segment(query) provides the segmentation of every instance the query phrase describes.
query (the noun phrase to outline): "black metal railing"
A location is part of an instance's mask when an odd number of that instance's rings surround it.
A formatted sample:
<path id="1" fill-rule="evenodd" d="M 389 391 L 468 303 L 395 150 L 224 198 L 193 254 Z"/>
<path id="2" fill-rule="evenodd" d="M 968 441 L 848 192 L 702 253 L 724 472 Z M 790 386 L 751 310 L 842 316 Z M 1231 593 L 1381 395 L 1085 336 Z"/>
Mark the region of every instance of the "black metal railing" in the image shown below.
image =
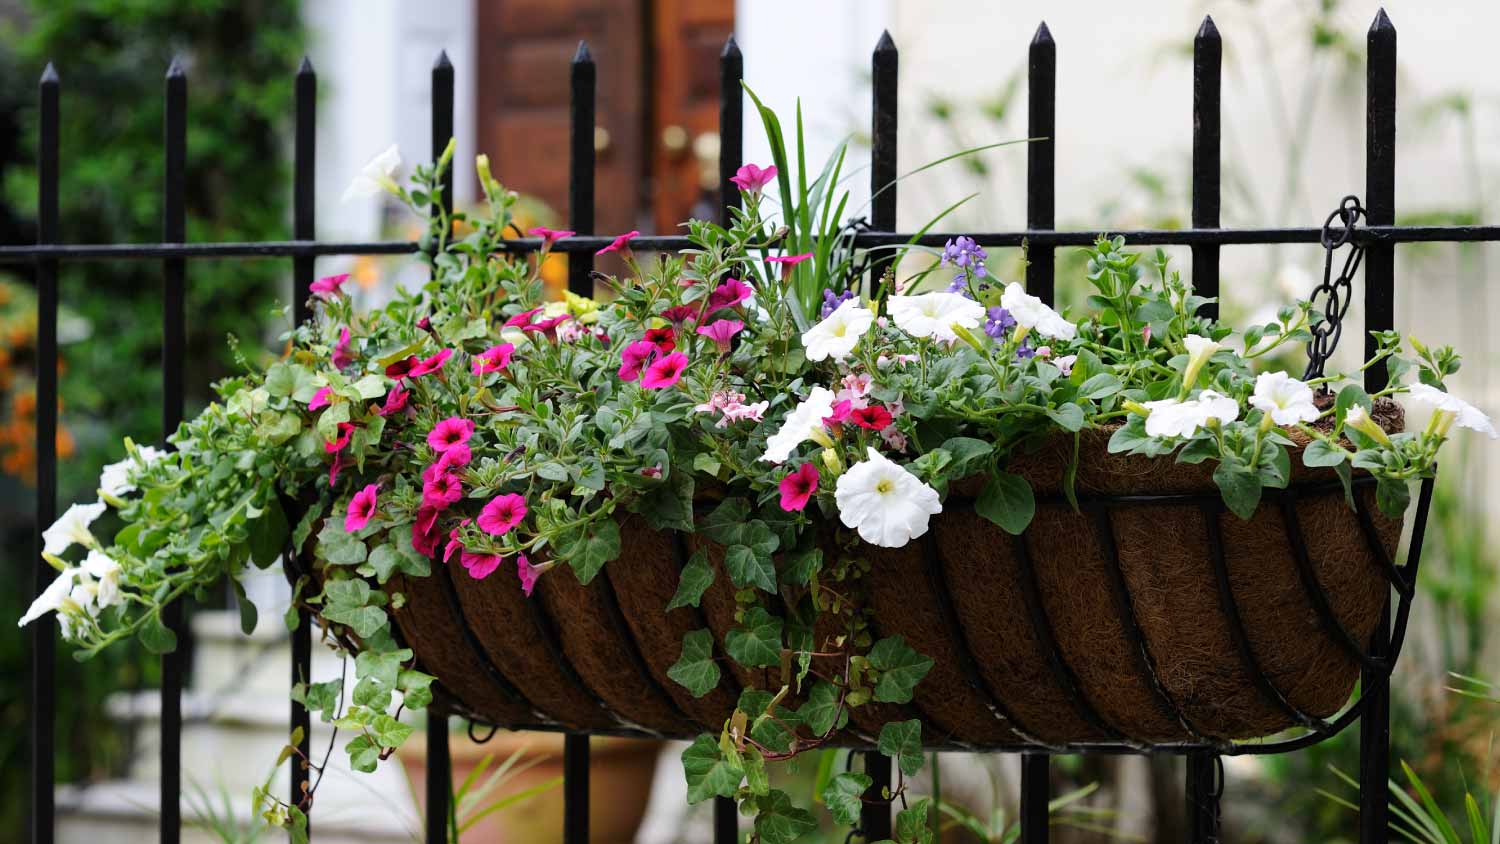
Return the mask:
<path id="1" fill-rule="evenodd" d="M 38 287 L 37 458 L 37 534 L 57 516 L 58 266 L 63 261 L 160 260 L 163 266 L 164 434 L 174 429 L 183 416 L 187 261 L 210 258 L 292 259 L 296 320 L 305 320 L 315 257 L 418 253 L 419 244 L 407 241 L 342 243 L 317 241 L 313 207 L 317 75 L 306 59 L 295 73 L 294 201 L 291 241 L 242 243 L 184 243 L 188 77 L 177 62 L 167 72 L 162 242 L 121 244 L 65 244 L 58 211 L 60 77 L 49 63 L 40 81 L 36 245 L 0 246 L 0 262 L 31 263 Z M 1057 747 L 1030 739 L 1020 729 L 1022 842 L 1037 844 L 1048 840 L 1049 756 L 1062 752 L 1158 752 L 1184 754 L 1190 842 L 1217 841 L 1223 754 L 1285 752 L 1308 746 L 1361 721 L 1361 843 L 1386 841 L 1389 761 L 1389 675 L 1404 637 L 1432 487 L 1430 479 L 1422 485 L 1407 564 L 1397 567 L 1376 535 L 1367 510 L 1359 511 L 1369 545 L 1400 600 L 1387 608 L 1367 650 L 1339 623 L 1313 573 L 1291 501 L 1306 488 L 1277 495 L 1308 600 L 1330 636 L 1362 667 L 1361 697 L 1330 721 L 1311 718 L 1293 707 L 1255 662 L 1229 584 L 1215 498 L 1186 502 L 1203 508 L 1221 604 L 1242 660 L 1262 697 L 1276 702 L 1307 728 L 1301 735 L 1277 742 L 1237 744 L 1204 740 L 1166 746 L 1121 741 Z M 1352 235 L 1366 249 L 1363 299 L 1367 332 L 1394 327 L 1394 245 L 1402 242 L 1500 242 L 1500 226 L 1395 226 L 1394 220 L 1396 32 L 1382 10 L 1369 30 L 1367 50 L 1366 181 L 1367 224 Z M 1196 292 L 1218 296 L 1220 247 L 1235 244 L 1318 243 L 1320 227 L 1220 229 L 1221 37 L 1208 18 L 1194 40 L 1192 229 L 1115 231 L 1133 244 L 1190 246 Z M 971 234 L 982 246 L 1028 248 L 1027 287 L 1049 302 L 1053 299 L 1055 248 L 1091 244 L 1103 231 L 1055 231 L 1056 43 L 1044 23 L 1030 43 L 1027 163 L 1027 230 Z M 610 240 L 594 233 L 596 67 L 587 46 L 581 43 L 571 63 L 570 226 L 579 234 L 552 247 L 569 255 L 569 287 L 591 294 L 592 253 Z M 854 235 L 858 247 L 887 246 L 910 239 L 896 230 L 898 52 L 887 33 L 872 53 L 871 229 Z M 31 628 L 31 841 L 44 844 L 54 841 L 55 628 L 38 623 Z M 180 840 L 181 650 L 163 657 L 160 834 L 163 844 Z M 743 145 L 742 56 L 732 37 L 720 57 L 720 163 L 724 220 L 739 197 L 729 180 L 741 163 Z M 428 724 L 427 840 L 445 842 L 450 782 L 448 717 L 434 710 Z M 588 841 L 589 735 L 570 732 L 564 747 L 564 843 Z M 445 54 L 432 69 L 432 148 L 435 157 L 453 134 L 455 76 Z M 1113 580 L 1122 628 L 1141 652 L 1137 667 L 1191 735 L 1198 735 L 1156 678 L 1123 578 Z M 1120 506 L 1151 506 L 1141 495 L 1092 502 L 1102 546 L 1119 572 L 1109 511 Z M 292 683 L 309 679 L 312 621 L 305 612 L 291 637 Z M 1114 732 L 1089 706 L 1053 641 L 1048 654 L 1053 673 L 1106 736 Z M 715 844 L 729 844 L 740 834 L 734 802 L 716 798 L 713 827 Z M 860 830 L 868 841 L 890 837 L 889 806 L 871 800 L 862 813 Z M 889 758 L 867 751 L 861 761 L 878 789 L 892 778 Z M 688 245 L 686 237 L 655 235 L 634 240 L 636 250 L 675 250 Z M 304 758 L 310 753 L 308 711 L 293 702 L 289 729 L 301 732 Z M 1053 638 L 1032 582 L 1027 595 L 1038 638 Z M 290 802 L 303 803 L 309 768 L 292 760 Z M 1374 393 L 1387 383 L 1381 364 L 1366 371 L 1366 388 Z M 539 250 L 540 240 L 520 237 L 504 245 L 516 254 Z M 180 640 L 187 638 L 179 603 L 167 615 Z M 1005 713 L 1004 698 L 976 679 L 996 713 Z M 54 573 L 38 561 L 35 588 L 39 593 Z M 452 207 L 452 171 L 437 201 Z M 939 246 L 949 235 L 926 233 L 917 243 Z M 1024 568 L 1028 558 L 1023 537 L 1016 547 Z"/>

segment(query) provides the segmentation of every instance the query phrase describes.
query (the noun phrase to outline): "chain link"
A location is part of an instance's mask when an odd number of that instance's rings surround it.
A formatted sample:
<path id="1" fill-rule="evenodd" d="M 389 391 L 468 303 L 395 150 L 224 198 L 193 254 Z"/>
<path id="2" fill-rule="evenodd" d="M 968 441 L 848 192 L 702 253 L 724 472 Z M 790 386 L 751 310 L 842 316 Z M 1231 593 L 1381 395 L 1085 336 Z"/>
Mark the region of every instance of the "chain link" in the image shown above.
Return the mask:
<path id="1" fill-rule="evenodd" d="M 1364 254 L 1364 247 L 1355 242 L 1353 235 L 1356 225 L 1365 212 L 1357 196 L 1350 195 L 1343 198 L 1339 206 L 1325 220 L 1320 236 L 1320 241 L 1325 251 L 1325 264 L 1322 282 L 1315 287 L 1309 299 L 1313 309 L 1322 312 L 1322 318 L 1309 328 L 1312 338 L 1307 345 L 1309 361 L 1302 380 L 1324 377 L 1326 362 L 1331 358 L 1341 337 L 1344 318 L 1352 301 L 1352 278 L 1358 270 Z M 1334 253 L 1342 246 L 1350 247 L 1337 278 L 1332 273 Z M 1335 219 L 1342 225 L 1336 228 Z"/>

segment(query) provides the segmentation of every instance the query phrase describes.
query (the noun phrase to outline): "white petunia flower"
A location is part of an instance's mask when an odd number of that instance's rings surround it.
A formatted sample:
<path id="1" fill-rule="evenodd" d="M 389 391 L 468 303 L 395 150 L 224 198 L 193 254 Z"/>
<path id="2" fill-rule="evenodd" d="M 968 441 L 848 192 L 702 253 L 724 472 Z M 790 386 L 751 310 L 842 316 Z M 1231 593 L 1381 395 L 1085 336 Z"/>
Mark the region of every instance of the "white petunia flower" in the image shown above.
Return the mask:
<path id="1" fill-rule="evenodd" d="M 802 334 L 801 340 L 806 350 L 806 358 L 811 361 L 821 361 L 831 357 L 836 361 L 841 361 L 851 353 L 859 340 L 868 330 L 874 321 L 874 314 L 860 305 L 858 299 L 849 299 L 840 304 L 830 315 Z"/>
<path id="2" fill-rule="evenodd" d="M 1155 437 L 1190 437 L 1212 420 L 1217 420 L 1220 424 L 1234 421 L 1239 416 L 1239 407 L 1235 399 L 1204 389 L 1196 399 L 1184 401 L 1174 399 L 1146 402 L 1145 407 L 1150 411 L 1145 424 L 1147 436 Z"/>
<path id="3" fill-rule="evenodd" d="M 43 553 L 55 556 L 62 554 L 75 544 L 94 548 L 96 541 L 89 530 L 89 526 L 104 512 L 106 504 L 97 502 L 92 504 L 74 504 L 50 527 L 45 530 L 42 535 L 44 546 Z"/>
<path id="4" fill-rule="evenodd" d="M 919 338 L 933 338 L 949 341 L 958 339 L 952 327 L 958 325 L 971 331 L 978 328 L 985 316 L 985 308 L 977 302 L 961 295 L 944 291 L 937 291 L 913 296 L 893 296 L 887 300 L 889 313 L 897 326 L 911 336 Z"/>
<path id="5" fill-rule="evenodd" d="M 25 615 L 20 618 L 18 626 L 23 627 L 49 612 L 60 610 L 68 599 L 78 577 L 79 569 L 71 567 L 57 575 L 54 579 L 33 602 Z"/>
<path id="6" fill-rule="evenodd" d="M 119 562 L 100 551 L 95 549 L 90 550 L 82 564 L 82 570 L 95 580 L 94 608 L 103 609 L 119 603 L 122 597 L 120 586 L 120 581 L 122 570 Z"/>
<path id="7" fill-rule="evenodd" d="M 1426 384 L 1416 383 L 1411 386 L 1410 391 L 1413 398 L 1419 402 L 1433 408 L 1438 415 L 1437 432 L 1444 436 L 1455 422 L 1459 426 L 1487 434 L 1492 439 L 1500 437 L 1490 417 L 1469 403 L 1453 395 Z"/>
<path id="8" fill-rule="evenodd" d="M 1251 405 L 1271 417 L 1272 421 L 1279 425 L 1291 425 L 1301 422 L 1313 422 L 1322 415 L 1315 403 L 1313 390 L 1306 384 L 1290 376 L 1286 372 L 1262 373 L 1257 377 L 1253 394 L 1249 400 Z"/>
<path id="9" fill-rule="evenodd" d="M 833 414 L 834 394 L 829 389 L 819 386 L 813 388 L 809 396 L 787 416 L 779 431 L 768 439 L 766 451 L 759 460 L 778 464 L 784 462 L 796 447 L 807 440 L 821 437 L 827 439 L 823 432 L 823 420 Z"/>
<path id="10" fill-rule="evenodd" d="M 841 520 L 845 526 L 856 529 L 862 539 L 874 545 L 891 548 L 901 547 L 928 530 L 930 517 L 942 511 L 939 494 L 904 468 L 869 447 L 867 460 L 853 465 L 837 479 L 835 497 Z"/>
<path id="11" fill-rule="evenodd" d="M 1071 340 L 1076 336 L 1076 325 L 1063 317 L 1037 297 L 1026 293 L 1020 283 L 1010 282 L 1002 294 L 1000 306 L 1006 310 L 1020 327 L 1034 330 L 1042 336 L 1054 339 Z"/>
<path id="12" fill-rule="evenodd" d="M 1392 441 L 1380 425 L 1373 419 L 1362 405 L 1354 404 L 1347 409 L 1345 416 L 1345 426 L 1359 431 L 1388 447 L 1392 445 Z"/>
<path id="13" fill-rule="evenodd" d="M 1184 338 L 1183 342 L 1189 354 L 1189 360 L 1184 371 L 1183 383 L 1189 387 L 1196 383 L 1197 378 L 1203 367 L 1214 354 L 1222 348 L 1221 344 L 1200 335 L 1189 335 Z"/>
<path id="14" fill-rule="evenodd" d="M 398 148 L 393 144 L 365 165 L 361 172 L 350 184 L 342 196 L 342 202 L 347 202 L 353 199 L 374 196 L 384 191 L 394 194 L 400 190 L 392 178 L 402 163 Z"/>
<path id="15" fill-rule="evenodd" d="M 136 485 L 131 479 L 132 471 L 141 466 L 148 466 L 165 456 L 166 452 L 151 446 L 141 446 L 136 449 L 134 454 L 114 463 L 106 465 L 101 472 L 98 490 L 103 496 L 118 498 L 137 489 Z"/>

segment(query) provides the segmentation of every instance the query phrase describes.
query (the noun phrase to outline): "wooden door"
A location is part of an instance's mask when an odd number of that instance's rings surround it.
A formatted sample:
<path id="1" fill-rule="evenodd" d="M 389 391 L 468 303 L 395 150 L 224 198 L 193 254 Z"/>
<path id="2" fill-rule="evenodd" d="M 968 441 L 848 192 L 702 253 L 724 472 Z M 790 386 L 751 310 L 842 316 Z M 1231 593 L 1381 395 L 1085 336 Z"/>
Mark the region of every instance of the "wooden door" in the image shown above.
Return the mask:
<path id="1" fill-rule="evenodd" d="M 719 149 L 719 55 L 734 27 L 734 0 L 655 0 L 653 30 L 655 76 L 652 82 L 652 133 L 649 137 L 653 217 L 657 232 L 674 234 L 689 217 L 714 217 L 719 201 L 717 160 Z"/>

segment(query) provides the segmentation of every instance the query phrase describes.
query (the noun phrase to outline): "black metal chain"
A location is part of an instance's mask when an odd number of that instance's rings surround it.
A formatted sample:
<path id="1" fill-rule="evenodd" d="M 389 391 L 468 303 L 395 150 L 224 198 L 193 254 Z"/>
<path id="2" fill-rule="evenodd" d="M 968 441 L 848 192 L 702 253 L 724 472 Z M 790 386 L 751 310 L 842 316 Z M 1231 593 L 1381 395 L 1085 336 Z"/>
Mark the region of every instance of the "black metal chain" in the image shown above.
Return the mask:
<path id="1" fill-rule="evenodd" d="M 1339 206 L 1325 219 L 1320 236 L 1320 241 L 1325 251 L 1325 265 L 1322 282 L 1315 288 L 1309 299 L 1315 310 L 1321 310 L 1322 318 L 1309 329 L 1312 337 L 1307 346 L 1309 362 L 1302 380 L 1324 377 L 1326 363 L 1334 352 L 1341 337 L 1343 319 L 1352 301 L 1352 278 L 1358 270 L 1364 254 L 1364 247 L 1355 241 L 1353 236 L 1356 225 L 1365 212 L 1357 196 L 1350 195 L 1343 198 Z M 1347 244 L 1349 250 L 1340 273 L 1335 279 L 1332 274 L 1334 252 Z M 1334 226 L 1335 219 L 1343 225 L 1339 229 Z M 1319 308 L 1320 295 L 1325 304 Z"/>

